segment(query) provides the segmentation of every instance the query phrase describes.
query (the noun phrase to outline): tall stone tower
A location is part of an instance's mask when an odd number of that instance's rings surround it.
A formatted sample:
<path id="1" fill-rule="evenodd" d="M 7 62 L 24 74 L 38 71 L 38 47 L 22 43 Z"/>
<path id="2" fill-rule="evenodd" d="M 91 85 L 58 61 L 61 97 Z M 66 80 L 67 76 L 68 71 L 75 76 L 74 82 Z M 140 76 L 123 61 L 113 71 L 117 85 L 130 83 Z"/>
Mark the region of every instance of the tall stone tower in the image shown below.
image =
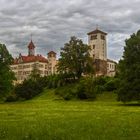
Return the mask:
<path id="1" fill-rule="evenodd" d="M 94 62 L 94 65 L 96 73 L 96 76 L 105 75 L 107 74 L 107 48 L 106 35 L 108 34 L 102 31 L 97 28 L 97 29 L 93 31 L 88 33 L 87 36 L 88 34 L 88 45 L 89 45 L 91 49 L 89 53 L 91 54 L 89 55 L 93 58 Z"/>
<path id="2" fill-rule="evenodd" d="M 31 40 L 28 46 L 28 56 L 34 56 L 35 54 L 35 46 L 33 42 L 31 41 L 33 40 Z"/>
<path id="3" fill-rule="evenodd" d="M 107 50 L 106 35 L 108 34 L 100 30 L 97 29 L 93 31 L 88 33 L 88 43 L 91 48 L 90 52 L 90 56 L 95 59 L 106 60 L 107 60 Z"/>
<path id="4" fill-rule="evenodd" d="M 49 74 L 55 74 L 56 72 L 56 62 L 57 64 L 56 57 L 56 53 L 54 51 L 50 51 L 48 54 L 48 56 L 49 68 L 48 67 L 49 71 Z"/>

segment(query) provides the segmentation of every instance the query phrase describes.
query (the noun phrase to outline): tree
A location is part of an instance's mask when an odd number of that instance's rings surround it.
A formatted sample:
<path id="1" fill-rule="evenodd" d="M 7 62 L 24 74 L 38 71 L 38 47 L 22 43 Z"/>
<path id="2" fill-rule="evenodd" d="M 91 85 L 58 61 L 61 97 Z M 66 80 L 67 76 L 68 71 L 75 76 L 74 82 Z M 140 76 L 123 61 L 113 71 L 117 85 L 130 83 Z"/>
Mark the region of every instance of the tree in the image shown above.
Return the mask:
<path id="1" fill-rule="evenodd" d="M 37 65 L 36 62 L 33 66 L 33 70 L 32 70 L 30 75 L 29 78 L 30 79 L 34 80 L 32 81 L 37 81 L 41 76 L 39 72 L 39 68 L 38 70 Z"/>
<path id="2" fill-rule="evenodd" d="M 131 35 L 131 37 L 125 41 L 126 45 L 124 48 L 123 58 L 124 59 L 120 60 L 118 68 L 119 68 L 119 72 L 120 84 L 118 92 L 118 98 L 119 100 L 124 102 L 131 101 L 140 101 L 140 31 L 139 31 L 135 34 Z"/>
<path id="3" fill-rule="evenodd" d="M 4 44 L 0 44 L 0 96 L 4 96 L 6 94 L 10 92 L 13 87 L 12 83 L 13 81 L 14 78 L 15 80 L 14 73 L 10 70 L 10 66 L 8 66 L 12 63 L 13 59 L 11 55 L 9 53 L 5 45 Z"/>
<path id="4" fill-rule="evenodd" d="M 71 73 L 75 75 L 76 76 L 74 77 L 79 79 L 82 75 L 83 74 L 92 73 L 93 71 L 93 62 L 91 58 L 90 57 L 89 53 L 90 47 L 82 42 L 82 40 L 78 39 L 75 37 L 71 37 L 70 41 L 64 45 L 64 48 L 61 48 L 61 54 L 60 52 L 61 57 L 58 64 L 58 71 L 64 73 Z"/>

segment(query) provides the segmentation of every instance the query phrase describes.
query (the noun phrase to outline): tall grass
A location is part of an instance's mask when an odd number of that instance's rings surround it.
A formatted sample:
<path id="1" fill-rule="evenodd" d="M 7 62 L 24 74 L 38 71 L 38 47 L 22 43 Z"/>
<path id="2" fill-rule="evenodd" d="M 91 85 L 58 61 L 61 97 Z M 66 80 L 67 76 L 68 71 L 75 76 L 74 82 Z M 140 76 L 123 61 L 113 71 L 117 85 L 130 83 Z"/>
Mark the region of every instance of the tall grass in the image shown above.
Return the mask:
<path id="1" fill-rule="evenodd" d="M 86 101 L 75 101 L 73 100 L 71 101 L 55 100 L 59 98 L 54 95 L 54 90 L 50 90 L 32 100 L 23 102 L 11 103 L 0 104 L 0 140 L 138 140 L 140 137 L 140 106 L 125 106 L 118 102 L 114 101 L 115 95 L 103 94 L 98 96 L 96 101 L 92 102 Z"/>

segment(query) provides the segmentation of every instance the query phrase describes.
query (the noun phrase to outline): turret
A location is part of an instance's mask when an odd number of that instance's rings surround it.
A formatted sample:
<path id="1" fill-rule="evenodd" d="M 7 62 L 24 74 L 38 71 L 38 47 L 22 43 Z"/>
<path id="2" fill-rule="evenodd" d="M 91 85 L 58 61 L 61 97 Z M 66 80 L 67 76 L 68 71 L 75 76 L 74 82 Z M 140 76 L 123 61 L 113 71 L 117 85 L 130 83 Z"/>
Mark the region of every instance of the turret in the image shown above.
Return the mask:
<path id="1" fill-rule="evenodd" d="M 28 46 L 28 56 L 34 56 L 35 54 L 35 46 L 33 42 L 32 43 L 32 39 Z"/>

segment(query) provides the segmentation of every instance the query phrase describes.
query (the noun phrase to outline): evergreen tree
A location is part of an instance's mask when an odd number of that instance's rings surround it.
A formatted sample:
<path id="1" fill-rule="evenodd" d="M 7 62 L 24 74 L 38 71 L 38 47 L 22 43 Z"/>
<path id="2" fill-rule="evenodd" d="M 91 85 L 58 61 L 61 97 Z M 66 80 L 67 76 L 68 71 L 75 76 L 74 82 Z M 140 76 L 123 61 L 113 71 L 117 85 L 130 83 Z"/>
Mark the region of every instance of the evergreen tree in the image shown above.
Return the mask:
<path id="1" fill-rule="evenodd" d="M 13 81 L 14 78 L 15 80 L 14 74 L 10 69 L 9 65 L 10 65 L 13 59 L 12 57 L 9 53 L 5 45 L 4 44 L 0 44 L 0 97 L 4 96 L 5 95 L 10 92 L 13 87 L 12 83 Z"/>
<path id="2" fill-rule="evenodd" d="M 71 37 L 70 41 L 64 45 L 64 48 L 61 48 L 61 57 L 58 64 L 58 70 L 61 74 L 61 72 L 66 73 L 71 73 L 75 75 L 75 77 L 79 79 L 82 75 L 82 74 L 93 73 L 93 62 L 91 58 L 90 57 L 89 53 L 90 47 L 82 42 L 82 40 L 78 39 L 75 37 Z"/>
<path id="3" fill-rule="evenodd" d="M 119 70 L 120 84 L 118 92 L 118 98 L 119 100 L 124 102 L 131 101 L 139 101 L 140 99 L 140 31 L 139 31 L 135 34 L 131 35 L 131 37 L 125 41 L 126 45 L 124 48 L 123 58 L 119 63 Z"/>

